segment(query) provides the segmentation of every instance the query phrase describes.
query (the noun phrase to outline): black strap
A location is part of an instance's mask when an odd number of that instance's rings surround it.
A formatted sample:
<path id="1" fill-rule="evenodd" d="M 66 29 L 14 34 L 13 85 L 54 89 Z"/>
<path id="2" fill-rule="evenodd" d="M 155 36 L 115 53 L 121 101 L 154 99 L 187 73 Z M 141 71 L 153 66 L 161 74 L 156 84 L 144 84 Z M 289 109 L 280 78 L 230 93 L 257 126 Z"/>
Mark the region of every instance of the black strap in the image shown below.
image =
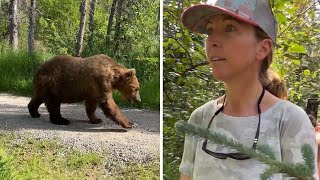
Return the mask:
<path id="1" fill-rule="evenodd" d="M 226 99 L 226 95 L 225 94 L 223 104 L 222 105 L 215 113 L 211 119 L 208 125 L 207 129 L 209 129 L 210 126 L 215 116 L 219 114 L 224 108 Z"/>
<path id="2" fill-rule="evenodd" d="M 257 105 L 259 118 L 258 125 L 255 137 L 253 147 L 251 148 L 256 149 L 256 146 L 258 141 L 260 129 L 261 115 L 261 110 L 260 105 L 263 97 L 265 93 L 265 90 L 262 86 L 262 92 L 258 100 Z"/>
<path id="3" fill-rule="evenodd" d="M 252 148 L 255 149 L 256 149 L 256 146 L 258 141 L 260 129 L 261 115 L 261 110 L 260 106 L 262 99 L 264 96 L 265 92 L 265 88 L 262 87 L 262 91 L 257 103 L 258 115 L 259 116 L 258 125 L 254 141 Z M 215 116 L 219 114 L 224 108 L 226 99 L 226 94 L 224 97 L 224 100 L 222 105 L 215 113 L 211 119 L 208 125 L 207 129 L 209 129 L 210 126 Z"/>
<path id="4" fill-rule="evenodd" d="M 261 115 L 261 110 L 260 105 L 263 97 L 265 93 L 265 90 L 262 86 L 262 91 L 257 103 L 258 115 L 259 116 L 258 125 L 254 141 L 252 148 L 255 149 L 256 149 L 256 146 L 258 141 L 260 129 Z M 215 113 L 211 119 L 209 123 L 207 128 L 209 129 L 210 126 L 215 116 L 219 114 L 224 108 L 226 99 L 226 95 L 225 94 L 223 104 Z"/>

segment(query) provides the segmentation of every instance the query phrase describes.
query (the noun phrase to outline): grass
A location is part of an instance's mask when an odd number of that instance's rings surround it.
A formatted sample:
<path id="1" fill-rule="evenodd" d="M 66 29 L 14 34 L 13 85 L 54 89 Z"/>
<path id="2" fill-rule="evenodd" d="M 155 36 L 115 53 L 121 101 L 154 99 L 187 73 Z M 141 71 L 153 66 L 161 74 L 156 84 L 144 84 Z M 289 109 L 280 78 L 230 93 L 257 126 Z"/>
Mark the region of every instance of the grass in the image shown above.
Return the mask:
<path id="1" fill-rule="evenodd" d="M 14 52 L 10 51 L 1 52 L 0 59 L 0 92 L 5 92 L 17 95 L 30 96 L 32 95 L 33 87 L 32 83 L 34 74 L 37 68 L 44 62 L 55 55 L 48 53 L 37 53 L 30 56 L 27 52 L 21 51 Z M 142 101 L 141 103 L 131 104 L 125 101 L 118 93 L 114 93 L 114 99 L 120 106 L 127 107 L 143 108 L 153 110 L 160 110 L 160 79 L 159 60 L 155 59 L 131 60 L 122 59 L 118 59 L 117 62 L 129 68 L 135 68 L 137 72 L 137 76 L 140 82 L 140 93 Z"/>
<path id="2" fill-rule="evenodd" d="M 128 180 L 135 180 L 139 179 L 144 180 L 156 180 L 160 179 L 159 175 L 160 169 L 159 160 L 155 160 L 150 164 L 146 165 L 146 164 L 143 165 L 135 163 L 131 163 L 129 164 L 125 167 L 124 168 L 116 165 L 115 169 L 118 169 L 118 171 L 113 171 L 111 172 L 112 176 L 105 177 L 107 178 L 105 179 Z"/>
<path id="3" fill-rule="evenodd" d="M 110 171 L 114 172 L 110 175 L 106 175 L 105 162 L 108 157 L 107 153 L 102 154 L 92 153 L 82 153 L 76 150 L 67 148 L 52 140 L 41 140 L 29 138 L 22 140 L 17 135 L 11 134 L 0 134 L 0 179 L 7 179 L 19 180 L 32 179 L 57 179 L 66 180 L 72 179 L 76 180 L 81 179 L 151 179 L 149 180 L 159 179 L 159 161 L 155 160 L 151 165 L 131 164 L 122 167 L 116 164 Z"/>

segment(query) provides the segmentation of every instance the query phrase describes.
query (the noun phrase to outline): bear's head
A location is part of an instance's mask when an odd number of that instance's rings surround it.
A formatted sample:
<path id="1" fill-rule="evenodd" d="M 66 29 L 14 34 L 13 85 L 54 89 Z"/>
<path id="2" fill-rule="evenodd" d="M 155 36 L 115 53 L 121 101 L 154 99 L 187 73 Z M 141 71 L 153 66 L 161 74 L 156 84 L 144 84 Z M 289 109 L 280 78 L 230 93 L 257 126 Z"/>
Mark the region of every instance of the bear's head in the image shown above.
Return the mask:
<path id="1" fill-rule="evenodd" d="M 129 69 L 125 72 L 124 72 L 114 85 L 115 85 L 115 88 L 119 90 L 123 97 L 128 101 L 132 103 L 135 102 L 139 102 L 141 101 L 139 91 L 139 82 L 136 76 L 136 72 L 135 69 Z"/>

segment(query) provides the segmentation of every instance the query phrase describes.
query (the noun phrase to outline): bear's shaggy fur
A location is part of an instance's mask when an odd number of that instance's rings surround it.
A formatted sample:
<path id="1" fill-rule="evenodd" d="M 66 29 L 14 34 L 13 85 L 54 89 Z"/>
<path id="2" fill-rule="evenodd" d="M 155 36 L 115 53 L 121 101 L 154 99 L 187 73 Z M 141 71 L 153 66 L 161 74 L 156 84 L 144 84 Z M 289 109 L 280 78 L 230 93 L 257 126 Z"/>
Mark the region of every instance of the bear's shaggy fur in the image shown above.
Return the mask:
<path id="1" fill-rule="evenodd" d="M 50 121 L 55 124 L 69 124 L 69 121 L 62 117 L 60 111 L 60 107 L 61 103 L 73 103 L 83 101 L 85 101 L 86 111 L 88 117 L 92 123 L 101 123 L 102 121 L 96 117 L 95 112 L 98 104 L 106 116 L 120 125 L 125 128 L 132 128 L 133 123 L 129 122 L 127 118 L 121 113 L 119 108 L 114 101 L 112 97 L 112 90 L 117 88 L 124 97 L 124 98 L 131 102 L 140 102 L 139 87 L 139 83 L 134 69 L 130 69 L 118 64 L 106 55 L 101 54 L 85 58 L 78 58 L 66 55 L 59 55 L 54 57 L 40 66 L 35 75 L 34 80 L 34 93 L 32 99 L 28 105 L 28 109 L 31 116 L 35 118 L 40 117 L 38 110 L 39 106 L 43 103 L 45 103 L 50 117 Z"/>

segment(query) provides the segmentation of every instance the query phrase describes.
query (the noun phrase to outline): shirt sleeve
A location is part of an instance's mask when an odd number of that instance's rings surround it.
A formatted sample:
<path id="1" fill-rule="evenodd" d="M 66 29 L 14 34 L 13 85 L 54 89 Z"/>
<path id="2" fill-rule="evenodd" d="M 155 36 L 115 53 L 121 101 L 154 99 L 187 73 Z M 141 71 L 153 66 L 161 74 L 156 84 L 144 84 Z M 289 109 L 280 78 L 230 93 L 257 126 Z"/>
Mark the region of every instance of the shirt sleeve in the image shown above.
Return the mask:
<path id="1" fill-rule="evenodd" d="M 198 139 L 186 134 L 185 137 L 184 145 L 184 149 L 182 158 L 179 170 L 182 174 L 187 175 L 192 177 L 193 172 L 194 162 L 196 150 Z M 201 123 L 202 119 L 202 114 L 200 109 L 198 108 L 191 114 L 189 119 L 188 122 L 190 124 L 198 125 Z"/>
<path id="2" fill-rule="evenodd" d="M 315 168 L 314 179 L 318 179 L 317 155 L 317 145 L 315 135 L 315 131 L 307 115 L 303 109 L 293 104 L 286 108 L 282 121 L 280 125 L 281 130 L 280 130 L 282 162 L 287 163 L 302 163 L 304 162 L 301 150 L 302 145 L 309 144 L 312 148 L 314 153 L 315 161 Z M 288 178 L 283 178 L 286 179 Z"/>

